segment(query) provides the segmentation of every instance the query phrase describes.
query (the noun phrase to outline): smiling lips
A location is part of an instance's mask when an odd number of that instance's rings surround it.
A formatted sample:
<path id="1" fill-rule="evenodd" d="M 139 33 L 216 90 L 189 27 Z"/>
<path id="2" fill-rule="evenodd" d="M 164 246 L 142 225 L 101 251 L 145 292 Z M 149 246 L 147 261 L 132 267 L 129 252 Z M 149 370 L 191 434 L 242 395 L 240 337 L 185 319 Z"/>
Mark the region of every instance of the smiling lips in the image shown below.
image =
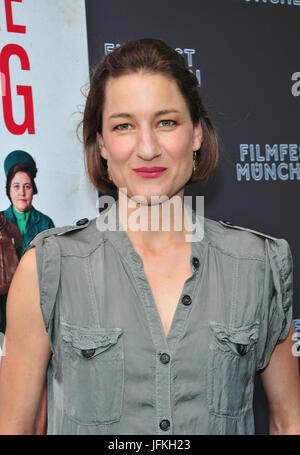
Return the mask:
<path id="1" fill-rule="evenodd" d="M 138 174 L 138 175 L 144 178 L 155 178 L 163 174 L 163 172 L 168 168 L 162 167 L 140 167 L 133 170 Z"/>

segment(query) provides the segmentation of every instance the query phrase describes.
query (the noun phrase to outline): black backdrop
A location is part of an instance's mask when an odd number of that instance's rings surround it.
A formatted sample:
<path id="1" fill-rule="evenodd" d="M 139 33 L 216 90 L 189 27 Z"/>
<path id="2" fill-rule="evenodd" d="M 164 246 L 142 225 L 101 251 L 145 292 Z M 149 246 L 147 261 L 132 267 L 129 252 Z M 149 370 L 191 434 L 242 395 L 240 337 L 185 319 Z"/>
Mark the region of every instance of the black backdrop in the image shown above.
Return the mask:
<path id="1" fill-rule="evenodd" d="M 293 252 L 295 289 L 294 320 L 300 323 L 299 284 L 297 278 L 300 270 L 299 207 L 300 160 L 299 131 L 300 105 L 300 42 L 299 38 L 300 0 L 178 0 L 166 1 L 112 0 L 106 1 L 86 0 L 87 25 L 90 68 L 94 66 L 104 54 L 130 39 L 149 37 L 162 39 L 185 55 L 191 70 L 195 72 L 201 86 L 203 99 L 215 126 L 220 140 L 220 163 L 217 171 L 207 183 L 187 187 L 186 194 L 205 195 L 205 216 L 217 220 L 229 220 L 234 224 L 251 228 L 288 241 Z M 254 402 L 256 434 L 268 434 L 268 413 L 266 399 L 258 375 L 255 384 Z"/>

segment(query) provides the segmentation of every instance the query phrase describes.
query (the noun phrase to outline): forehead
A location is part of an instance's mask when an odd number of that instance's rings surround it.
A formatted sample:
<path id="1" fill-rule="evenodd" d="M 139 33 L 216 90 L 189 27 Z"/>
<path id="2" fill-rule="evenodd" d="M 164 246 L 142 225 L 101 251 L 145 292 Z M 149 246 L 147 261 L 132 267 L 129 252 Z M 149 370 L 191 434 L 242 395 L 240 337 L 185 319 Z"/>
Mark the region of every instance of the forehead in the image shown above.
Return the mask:
<path id="1" fill-rule="evenodd" d="M 21 184 L 27 183 L 31 184 L 31 179 L 29 175 L 25 172 L 17 172 L 12 179 L 11 183 L 23 183 Z"/>
<path id="2" fill-rule="evenodd" d="M 105 99 L 103 111 L 103 116 L 108 115 L 115 111 L 119 112 L 142 113 L 146 111 L 174 109 L 184 112 L 188 111 L 188 107 L 186 101 L 177 85 L 176 81 L 160 73 L 139 72 L 137 73 L 132 73 L 108 79 L 105 90 Z"/>

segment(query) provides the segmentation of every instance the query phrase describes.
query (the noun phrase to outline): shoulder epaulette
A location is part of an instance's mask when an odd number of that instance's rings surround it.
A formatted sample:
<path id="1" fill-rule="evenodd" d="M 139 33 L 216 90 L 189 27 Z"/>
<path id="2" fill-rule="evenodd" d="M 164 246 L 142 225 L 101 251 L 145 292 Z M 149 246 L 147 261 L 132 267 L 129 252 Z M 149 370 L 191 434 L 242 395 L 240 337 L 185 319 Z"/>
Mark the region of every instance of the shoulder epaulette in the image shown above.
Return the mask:
<path id="1" fill-rule="evenodd" d="M 219 220 L 219 224 L 220 223 L 224 226 L 235 229 L 249 232 L 255 234 L 259 236 L 273 240 L 277 240 L 277 238 L 273 237 L 268 235 L 251 229 L 235 225 L 234 225 L 229 221 L 227 221 Z"/>
<path id="2" fill-rule="evenodd" d="M 41 234 L 44 232 L 46 236 L 55 235 L 62 235 L 66 233 L 78 230 L 85 228 L 89 225 L 90 221 L 86 218 L 84 218 L 77 221 L 74 226 L 70 225 L 64 226 L 62 227 L 52 228 L 42 232 Z"/>
<path id="3" fill-rule="evenodd" d="M 59 228 L 53 228 L 53 233 L 57 235 L 61 235 L 66 233 L 78 230 L 85 228 L 90 224 L 90 220 L 86 219 L 88 218 L 84 218 L 79 220 L 75 223 L 75 226 L 67 226 Z M 52 229 L 48 230 L 51 231 L 51 230 Z"/>
<path id="4" fill-rule="evenodd" d="M 89 225 L 91 220 L 86 219 L 88 218 L 84 218 L 82 219 L 77 221 L 75 225 L 74 226 L 70 225 L 65 226 L 61 227 L 55 227 L 41 232 L 36 235 L 36 236 L 30 243 L 26 249 L 29 249 L 29 247 L 34 245 L 37 241 L 42 241 L 48 237 L 60 235 L 63 235 L 67 233 L 85 228 Z"/>

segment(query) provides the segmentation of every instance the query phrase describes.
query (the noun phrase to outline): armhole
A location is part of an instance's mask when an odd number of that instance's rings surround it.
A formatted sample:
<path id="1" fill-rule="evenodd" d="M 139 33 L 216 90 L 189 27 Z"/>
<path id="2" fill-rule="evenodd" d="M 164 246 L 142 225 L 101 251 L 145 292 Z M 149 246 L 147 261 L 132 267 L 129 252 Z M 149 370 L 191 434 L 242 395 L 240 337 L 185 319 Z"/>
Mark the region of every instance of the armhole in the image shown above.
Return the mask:
<path id="1" fill-rule="evenodd" d="M 56 299 L 60 280 L 60 250 L 56 242 L 54 237 L 45 237 L 47 238 L 36 239 L 30 243 L 28 249 L 35 247 L 39 286 L 40 298 L 40 305 L 46 330 L 48 334 L 52 352 L 53 350 L 53 345 L 52 343 L 53 339 L 56 303 Z"/>
<path id="2" fill-rule="evenodd" d="M 274 239 L 270 240 L 266 239 L 265 242 L 266 246 L 265 267 L 264 287 L 261 320 L 261 339 L 257 367 L 257 371 L 263 370 L 268 364 L 271 356 L 277 344 L 285 339 L 289 331 L 292 319 L 293 305 L 293 261 L 289 245 L 287 241 L 283 239 Z"/>

